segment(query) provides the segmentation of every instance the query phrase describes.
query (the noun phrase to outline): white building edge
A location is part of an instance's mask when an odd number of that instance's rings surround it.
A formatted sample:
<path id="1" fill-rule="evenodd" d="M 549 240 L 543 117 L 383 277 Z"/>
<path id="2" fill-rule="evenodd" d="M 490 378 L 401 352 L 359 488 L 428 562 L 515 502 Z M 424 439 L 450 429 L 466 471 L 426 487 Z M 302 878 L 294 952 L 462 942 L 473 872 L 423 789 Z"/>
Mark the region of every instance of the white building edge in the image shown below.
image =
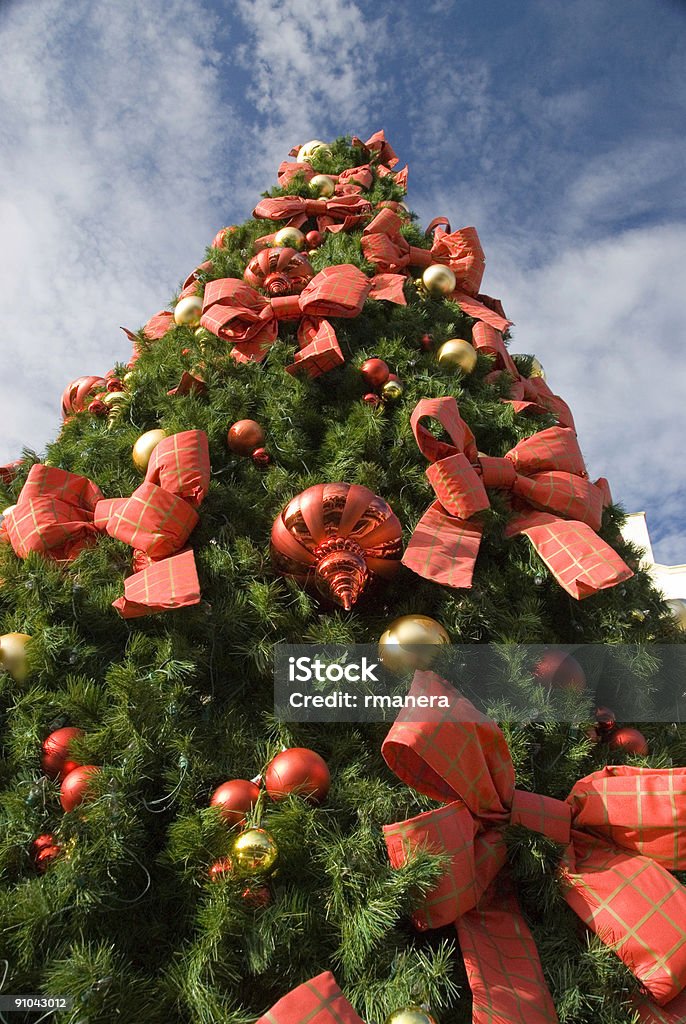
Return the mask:
<path id="1" fill-rule="evenodd" d="M 686 564 L 669 566 L 655 562 L 645 512 L 637 512 L 627 515 L 622 531 L 623 538 L 645 551 L 640 564 L 650 575 L 655 585 L 664 595 L 679 618 L 686 623 Z"/>

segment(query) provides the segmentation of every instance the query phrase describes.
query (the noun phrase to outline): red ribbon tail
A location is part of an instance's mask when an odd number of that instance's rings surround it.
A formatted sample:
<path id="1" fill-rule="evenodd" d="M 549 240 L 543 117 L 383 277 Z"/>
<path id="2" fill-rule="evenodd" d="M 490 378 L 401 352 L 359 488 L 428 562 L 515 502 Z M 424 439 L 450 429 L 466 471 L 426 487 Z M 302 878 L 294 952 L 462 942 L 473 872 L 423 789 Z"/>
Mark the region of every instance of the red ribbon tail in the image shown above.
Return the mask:
<path id="1" fill-rule="evenodd" d="M 292 375 L 304 370 L 310 378 L 315 378 L 331 370 L 345 362 L 343 354 L 340 348 L 334 328 L 327 320 L 316 321 L 312 318 L 305 318 L 302 322 L 299 329 L 299 340 L 305 344 L 296 354 L 294 363 L 286 367 L 286 372 Z"/>
<path id="2" fill-rule="evenodd" d="M 429 508 L 417 525 L 403 557 L 402 564 L 424 578 L 455 588 L 470 588 L 482 534 L 481 524 L 471 520 L 464 520 L 447 514 L 439 503 L 435 502 Z"/>
<path id="3" fill-rule="evenodd" d="M 124 596 L 115 601 L 113 605 L 123 618 L 135 618 L 168 610 L 194 605 L 200 603 L 200 588 L 193 551 L 188 550 L 156 562 L 147 568 L 126 578 Z"/>
<path id="4" fill-rule="evenodd" d="M 534 511 L 524 513 L 511 521 L 506 532 L 507 537 L 522 533 L 526 535 L 559 584 L 575 599 L 582 600 L 600 591 L 614 586 L 632 577 L 633 572 L 613 549 L 587 524 L 574 520 L 564 520 L 550 513 Z"/>
<path id="5" fill-rule="evenodd" d="M 330 972 L 325 972 L 302 984 L 278 1001 L 269 1012 L 259 1018 L 256 1024 L 364 1024 L 338 986 L 334 977 Z"/>
<path id="6" fill-rule="evenodd" d="M 535 943 L 514 896 L 501 894 L 502 880 L 498 879 L 489 888 L 477 907 L 460 918 L 456 926 L 473 999 L 472 1024 L 492 1024 L 506 1021 L 510 1024 L 557 1024 L 558 1017 L 544 977 Z"/>
<path id="7" fill-rule="evenodd" d="M 464 313 L 478 320 L 485 322 L 501 332 L 512 326 L 513 322 L 501 316 L 478 300 L 460 291 L 456 291 L 449 297 L 458 304 Z"/>
<path id="8" fill-rule="evenodd" d="M 640 996 L 636 998 L 634 1006 L 641 1024 L 686 1024 L 686 989 L 681 994 L 664 1006 L 659 1006 L 647 997 Z"/>

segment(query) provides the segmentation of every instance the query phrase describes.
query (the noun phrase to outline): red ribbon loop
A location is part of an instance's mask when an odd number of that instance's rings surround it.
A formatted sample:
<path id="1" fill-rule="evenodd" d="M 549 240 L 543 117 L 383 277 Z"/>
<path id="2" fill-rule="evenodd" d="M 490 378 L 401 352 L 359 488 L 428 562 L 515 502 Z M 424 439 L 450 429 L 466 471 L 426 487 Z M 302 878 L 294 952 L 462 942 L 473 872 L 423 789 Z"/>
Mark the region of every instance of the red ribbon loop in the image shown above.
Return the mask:
<path id="1" fill-rule="evenodd" d="M 505 895 L 500 892 L 507 856 L 503 827 L 516 824 L 544 834 L 563 846 L 565 900 L 591 929 L 616 952 L 660 1006 L 676 998 L 686 985 L 686 889 L 668 872 L 686 867 L 686 769 L 646 769 L 610 766 L 579 781 L 565 802 L 515 789 L 512 760 L 502 731 L 446 682 L 432 672 L 416 672 L 410 692 L 414 697 L 445 698 L 440 720 L 428 723 L 414 721 L 415 711 L 401 712 L 381 747 L 384 759 L 401 780 L 445 805 L 383 829 L 392 866 L 401 867 L 416 849 L 427 849 L 449 855 L 450 867 L 413 918 L 422 930 L 456 922 L 474 999 L 474 1021 L 504 1019 L 524 1023 L 557 1021 L 533 941 L 505 877 Z M 488 956 L 490 945 L 496 944 L 498 956 Z"/>
<path id="2" fill-rule="evenodd" d="M 327 971 L 300 985 L 278 1001 L 268 1012 L 257 1020 L 255 1024 L 364 1024 L 340 989 L 333 975 Z"/>
<path id="3" fill-rule="evenodd" d="M 8 538 L 18 556 L 25 559 L 30 552 L 37 552 L 55 561 L 65 563 L 73 560 L 103 532 L 135 548 L 135 564 L 152 563 L 126 580 L 125 595 L 113 604 L 125 618 L 197 603 L 200 599 L 199 585 L 192 551 L 176 554 L 184 545 L 198 521 L 197 507 L 205 497 L 209 486 L 210 466 L 207 436 L 203 431 L 193 430 L 172 435 L 162 440 L 152 452 L 144 481 L 129 498 L 104 499 L 98 487 L 87 478 L 53 467 L 38 465 L 32 467 L 14 509 L 3 520 Z"/>
<path id="4" fill-rule="evenodd" d="M 286 220 L 292 226 L 299 227 L 308 219 L 312 217 L 317 219 L 317 226 L 320 231 L 328 230 L 334 232 L 351 229 L 358 226 L 362 220 L 371 215 L 372 207 L 369 201 L 356 195 L 348 195 L 336 196 L 330 199 L 311 199 L 291 195 L 273 198 L 267 198 L 260 201 L 253 211 L 253 217 L 272 220 Z"/>
<path id="5" fill-rule="evenodd" d="M 603 488 L 589 482 L 574 430 L 556 425 L 519 442 L 503 459 L 478 455 L 473 435 L 461 418 L 455 398 L 421 399 L 412 414 L 411 423 L 419 448 L 432 464 L 425 473 L 437 497 L 418 524 L 403 557 L 403 563 L 422 577 L 453 587 L 470 587 L 482 533 L 482 524 L 471 518 L 490 506 L 485 487 L 497 487 L 511 490 L 515 514 L 507 529 L 506 537 L 524 533 L 560 584 L 574 598 L 581 599 L 629 578 L 633 573 L 610 546 L 598 536 L 606 495 Z M 438 440 L 421 422 L 433 418 L 439 422 L 453 443 Z"/>

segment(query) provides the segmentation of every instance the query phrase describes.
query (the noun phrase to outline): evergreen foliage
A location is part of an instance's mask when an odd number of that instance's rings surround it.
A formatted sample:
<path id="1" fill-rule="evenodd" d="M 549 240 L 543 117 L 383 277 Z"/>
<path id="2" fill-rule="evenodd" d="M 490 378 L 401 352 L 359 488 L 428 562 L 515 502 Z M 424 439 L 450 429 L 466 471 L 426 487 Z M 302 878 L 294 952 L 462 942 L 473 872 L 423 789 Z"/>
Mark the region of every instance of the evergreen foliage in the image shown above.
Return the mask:
<path id="1" fill-rule="evenodd" d="M 213 479 L 193 539 L 203 598 L 197 607 L 126 621 L 110 607 L 130 572 L 131 548 L 104 535 L 65 569 L 34 555 L 20 562 L 7 544 L 0 549 L 0 630 L 30 633 L 30 675 L 21 683 L 0 672 L 0 976 L 9 965 L 2 991 L 73 995 L 75 1009 L 57 1018 L 76 1024 L 122 1019 L 129 1024 L 245 1024 L 296 985 L 329 968 L 361 1016 L 372 1024 L 406 1003 L 428 1001 L 442 1024 L 469 1021 L 471 1000 L 453 930 L 418 935 L 407 916 L 441 873 L 442 859 L 424 853 L 399 872 L 389 867 L 381 827 L 433 805 L 391 775 L 379 753 L 386 725 L 289 725 L 274 720 L 271 657 L 276 642 L 375 642 L 393 618 L 417 611 L 442 622 L 454 643 L 636 643 L 642 648 L 683 640 L 663 600 L 640 568 L 629 582 L 576 603 L 556 584 L 524 538 L 504 540 L 507 507 L 495 492 L 472 590 L 447 590 L 403 570 L 394 581 L 370 591 L 350 613 L 333 609 L 272 571 L 268 552 L 271 523 L 290 498 L 315 483 L 341 480 L 365 485 L 388 501 L 403 525 L 405 543 L 433 497 L 424 476 L 426 465 L 410 431 L 409 416 L 420 398 L 454 395 L 481 451 L 502 456 L 521 439 L 555 422 L 551 417 L 517 415 L 485 377 L 493 366 L 484 355 L 470 377 L 447 373 L 418 343 L 427 330 L 438 344 L 456 335 L 469 339 L 472 322 L 453 302 L 427 298 L 408 280 L 406 307 L 368 300 L 360 317 L 334 323 L 347 363 L 315 380 L 285 373 L 295 347 L 295 327 L 284 323 L 264 364 L 235 364 L 217 337 L 179 326 L 154 343 L 138 334 L 140 353 L 120 415 L 112 424 L 83 412 L 68 419 L 42 461 L 92 478 L 108 497 L 130 494 L 141 481 L 131 462 L 131 447 L 141 433 L 158 425 L 171 433 L 200 427 L 209 437 Z M 633 1019 L 626 1000 L 637 984 L 611 951 L 585 934 L 563 900 L 554 872 L 561 851 L 544 838 L 512 828 L 508 842 L 517 886 L 563 1024 L 619 1024 Z M 208 880 L 208 867 L 228 851 L 232 836 L 208 798 L 225 779 L 256 776 L 284 744 L 313 747 L 328 761 L 334 783 L 324 806 L 314 808 L 295 796 L 278 805 L 261 801 L 252 816 L 273 833 L 281 851 L 269 907 L 250 908 L 236 879 Z M 491 709 L 503 721 L 520 787 L 564 798 L 576 779 L 622 755 L 588 739 L 585 729 L 541 720 L 528 726 L 507 724 L 508 706 Z M 49 732 L 68 723 L 87 733 L 74 749 L 82 762 L 102 765 L 90 803 L 67 815 L 60 809 L 57 784 L 41 776 L 40 743 Z M 255 238 L 276 230 L 272 222 L 249 219 L 207 255 L 213 266 L 200 280 L 242 276 Z M 372 355 L 382 356 L 406 387 L 401 402 L 375 409 L 364 404 L 360 364 Z M 266 469 L 228 452 L 225 435 L 231 423 L 248 416 L 263 425 L 273 461 Z M 686 763 L 686 728 L 667 724 L 644 727 L 652 755 L 627 761 L 661 766 Z M 360 231 L 328 235 L 312 257 L 313 269 L 349 262 L 371 273 L 360 252 Z M 66 852 L 40 877 L 29 854 L 33 838 L 52 832 Z M 362 161 L 347 139 L 339 139 L 314 167 L 333 174 Z M 623 512 L 615 505 L 606 511 L 601 535 L 634 564 L 639 554 L 617 538 Z M 168 397 L 183 371 L 201 366 L 207 396 Z M 372 202 L 403 198 L 391 178 L 377 178 L 368 195 Z M 21 473 L 0 495 L 6 505 L 14 503 L 36 454 L 27 451 Z M 529 670 L 512 651 L 513 696 L 531 686 Z M 402 231 L 413 245 L 429 246 L 414 218 Z M 637 706 L 644 718 L 662 697 L 645 689 Z M 591 720 L 593 693 L 572 698 Z M 639 680 L 650 675 L 650 656 L 632 668 Z M 311 194 L 298 178 L 280 193 Z M 522 354 L 518 367 L 527 374 L 532 360 Z"/>

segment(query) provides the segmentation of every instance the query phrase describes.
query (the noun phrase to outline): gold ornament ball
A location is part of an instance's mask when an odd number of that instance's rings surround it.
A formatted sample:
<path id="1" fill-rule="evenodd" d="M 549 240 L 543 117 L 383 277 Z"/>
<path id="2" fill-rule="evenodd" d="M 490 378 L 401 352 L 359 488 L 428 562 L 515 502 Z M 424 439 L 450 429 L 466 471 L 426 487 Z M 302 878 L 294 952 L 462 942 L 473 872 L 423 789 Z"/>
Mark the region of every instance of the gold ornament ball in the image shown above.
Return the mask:
<path id="1" fill-rule="evenodd" d="M 116 391 L 114 392 L 108 392 L 103 396 L 102 400 L 108 407 L 112 408 L 120 403 L 127 397 L 125 391 Z"/>
<path id="2" fill-rule="evenodd" d="M 311 163 L 314 156 L 324 156 L 331 157 L 332 153 L 328 144 L 320 140 L 312 140 L 302 145 L 298 153 L 297 161 Z"/>
<path id="3" fill-rule="evenodd" d="M 411 1006 L 395 1011 L 386 1018 L 385 1024 L 437 1024 L 436 1020 L 430 1013 L 419 1006 Z"/>
<path id="4" fill-rule="evenodd" d="M 686 630 L 686 600 L 682 599 L 669 599 L 667 603 L 673 615 L 676 619 L 681 630 Z"/>
<path id="5" fill-rule="evenodd" d="M 460 370 L 465 374 L 471 374 L 477 365 L 477 353 L 471 344 L 465 340 L 456 338 L 444 342 L 439 349 L 437 355 L 438 362 L 441 367 L 450 371 Z"/>
<path id="6" fill-rule="evenodd" d="M 303 248 L 305 241 L 305 236 L 300 230 L 294 227 L 284 227 L 275 233 L 274 240 L 274 245 L 280 247 L 287 247 L 299 250 Z"/>
<path id="7" fill-rule="evenodd" d="M 278 848 L 272 836 L 266 830 L 259 828 L 251 828 L 240 834 L 234 842 L 231 851 L 231 859 L 238 873 L 244 875 L 268 875 L 273 871 L 278 857 Z"/>
<path id="8" fill-rule="evenodd" d="M 321 174 L 316 174 L 310 180 L 309 187 L 318 197 L 329 198 L 334 195 L 335 187 L 334 179 L 327 175 Z"/>
<path id="9" fill-rule="evenodd" d="M 400 674 L 411 670 L 428 668 L 434 661 L 440 646 L 450 643 L 449 634 L 439 622 L 428 616 L 412 614 L 400 617 L 393 621 L 379 639 L 379 659 L 389 671 Z"/>
<path id="10" fill-rule="evenodd" d="M 14 679 L 20 681 L 26 678 L 27 673 L 26 656 L 26 646 L 31 639 L 31 635 L 13 632 L 0 636 L 0 666 L 12 675 Z"/>
<path id="11" fill-rule="evenodd" d="M 451 268 L 440 264 L 437 264 L 427 267 L 422 276 L 422 283 L 430 295 L 436 297 L 445 296 L 450 294 L 456 289 L 456 278 L 454 273 Z"/>
<path id="12" fill-rule="evenodd" d="M 174 319 L 177 326 L 196 327 L 200 324 L 203 302 L 202 298 L 198 296 L 187 296 L 179 301 L 175 307 L 174 312 Z"/>
<path id="13" fill-rule="evenodd" d="M 401 382 L 392 379 L 387 381 L 382 385 L 381 394 L 383 401 L 393 403 L 399 401 L 402 397 L 404 393 L 404 388 Z"/>
<path id="14" fill-rule="evenodd" d="M 142 434 L 135 443 L 132 450 L 132 456 L 134 464 L 139 471 L 146 472 L 150 458 L 155 447 L 167 436 L 167 432 L 162 429 L 153 429 Z"/>
<path id="15" fill-rule="evenodd" d="M 130 370 L 124 375 L 123 379 L 123 383 L 127 386 L 131 384 L 132 380 L 133 380 L 134 374 L 132 370 Z"/>
<path id="16" fill-rule="evenodd" d="M 530 374 L 529 373 L 530 378 L 540 378 L 544 380 L 546 379 L 546 375 L 543 367 L 537 357 L 533 357 L 531 365 Z"/>

